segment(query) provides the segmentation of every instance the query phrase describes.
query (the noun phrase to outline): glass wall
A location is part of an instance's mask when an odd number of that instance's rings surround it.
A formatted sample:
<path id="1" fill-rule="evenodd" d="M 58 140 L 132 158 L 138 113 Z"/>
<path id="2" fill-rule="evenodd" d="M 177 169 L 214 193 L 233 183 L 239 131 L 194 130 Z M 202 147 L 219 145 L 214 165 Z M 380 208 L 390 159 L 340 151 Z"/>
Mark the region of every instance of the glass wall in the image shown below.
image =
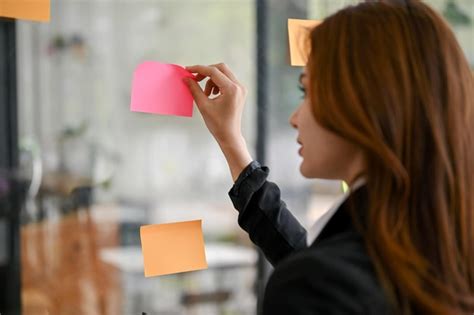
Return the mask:
<path id="1" fill-rule="evenodd" d="M 249 0 L 217 1 L 202 0 L 162 1 L 113 0 L 109 1 L 81 0 L 52 0 L 51 23 L 18 22 L 18 70 L 20 142 L 23 166 L 34 179 L 30 199 L 22 216 L 22 294 L 24 314 L 192 314 L 252 314 L 255 310 L 254 286 L 256 253 L 246 236 L 237 225 L 237 215 L 227 194 L 232 185 L 232 179 L 220 149 L 206 128 L 196 107 L 192 118 L 144 114 L 129 111 L 133 70 L 139 63 L 148 60 L 185 65 L 226 62 L 250 88 L 243 129 L 252 149 L 254 120 L 255 32 L 254 2 Z M 209 266 L 208 270 L 144 279 L 139 236 L 139 225 L 191 220 L 202 219 Z"/>
<path id="2" fill-rule="evenodd" d="M 246 234 L 237 226 L 237 215 L 227 194 L 233 183 L 223 155 L 205 126 L 196 107 L 192 118 L 143 114 L 129 111 L 132 72 L 141 61 L 150 60 L 184 65 L 226 62 L 249 91 L 243 122 L 243 131 L 253 155 L 256 136 L 256 88 L 259 83 L 268 89 L 267 165 L 271 168 L 270 179 L 280 186 L 283 199 L 304 226 L 309 227 L 341 194 L 341 182 L 304 179 L 299 173 L 300 158 L 297 154 L 296 131 L 289 126 L 288 119 L 301 100 L 301 93 L 297 88 L 301 68 L 289 66 L 287 28 L 287 18 L 321 19 L 345 6 L 359 2 L 354 0 L 267 0 L 267 41 L 268 75 L 266 82 L 255 82 L 257 68 L 255 0 L 51 0 L 51 23 L 17 22 L 17 44 L 20 145 L 22 168 L 32 180 L 28 190 L 28 200 L 21 216 L 21 261 L 23 314 L 204 314 L 255 314 L 255 286 L 257 254 Z M 202 219 L 209 269 L 201 271 L 150 278 L 144 278 L 139 236 L 140 225 L 190 220 Z M 448 18 L 470 62 L 474 67 L 474 1 L 430 0 L 429 3 Z"/>

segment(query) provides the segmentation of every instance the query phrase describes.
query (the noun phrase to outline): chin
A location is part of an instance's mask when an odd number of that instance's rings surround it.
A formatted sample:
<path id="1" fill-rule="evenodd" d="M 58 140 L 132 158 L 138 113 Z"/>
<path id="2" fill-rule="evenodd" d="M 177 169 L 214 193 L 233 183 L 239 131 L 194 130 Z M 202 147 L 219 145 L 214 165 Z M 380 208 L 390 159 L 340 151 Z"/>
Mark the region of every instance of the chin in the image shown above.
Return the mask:
<path id="1" fill-rule="evenodd" d="M 305 164 L 304 159 L 300 165 L 300 172 L 302 176 L 308 179 L 331 179 L 331 177 L 326 175 L 329 175 L 323 173 L 325 172 L 321 172 L 319 168 Z"/>
<path id="2" fill-rule="evenodd" d="M 308 178 L 312 178 L 311 174 L 308 171 L 305 166 L 304 161 L 303 159 L 303 161 L 300 165 L 300 172 L 303 177 Z"/>

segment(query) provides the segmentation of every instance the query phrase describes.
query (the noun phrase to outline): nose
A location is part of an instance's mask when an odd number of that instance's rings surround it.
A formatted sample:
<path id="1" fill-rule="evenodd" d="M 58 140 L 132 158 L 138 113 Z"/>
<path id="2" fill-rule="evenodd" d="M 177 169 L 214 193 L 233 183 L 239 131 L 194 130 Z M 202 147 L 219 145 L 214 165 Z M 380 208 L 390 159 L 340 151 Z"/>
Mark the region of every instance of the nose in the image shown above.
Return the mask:
<path id="1" fill-rule="evenodd" d="M 292 127 L 296 129 L 298 128 L 297 123 L 297 117 L 299 110 L 299 106 L 291 115 L 289 119 L 289 122 Z"/>

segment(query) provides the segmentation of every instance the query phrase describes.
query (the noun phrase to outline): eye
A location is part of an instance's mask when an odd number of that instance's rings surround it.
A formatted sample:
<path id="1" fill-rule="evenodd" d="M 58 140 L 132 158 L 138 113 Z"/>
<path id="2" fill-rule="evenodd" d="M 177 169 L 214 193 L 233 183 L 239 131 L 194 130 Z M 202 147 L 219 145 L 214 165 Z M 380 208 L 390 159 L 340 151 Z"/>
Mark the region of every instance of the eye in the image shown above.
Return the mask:
<path id="1" fill-rule="evenodd" d="M 297 85 L 299 86 L 297 86 L 300 91 L 304 93 L 303 94 L 302 98 L 305 98 L 306 96 L 306 90 L 303 85 L 299 84 Z"/>

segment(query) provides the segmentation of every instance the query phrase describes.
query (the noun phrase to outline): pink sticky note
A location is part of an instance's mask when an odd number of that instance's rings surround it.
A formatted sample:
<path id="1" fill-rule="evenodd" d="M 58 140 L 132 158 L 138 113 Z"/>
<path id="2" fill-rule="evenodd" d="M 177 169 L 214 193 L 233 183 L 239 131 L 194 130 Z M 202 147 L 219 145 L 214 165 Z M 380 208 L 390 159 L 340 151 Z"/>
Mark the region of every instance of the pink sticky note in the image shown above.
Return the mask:
<path id="1" fill-rule="evenodd" d="M 167 115 L 173 115 L 191 117 L 193 112 L 193 97 L 188 88 L 181 79 L 186 77 L 195 78 L 192 74 L 181 66 L 172 64 L 165 64 L 157 62 L 147 61 L 142 63 L 136 68 L 133 78 L 130 107 L 131 111 Z"/>

